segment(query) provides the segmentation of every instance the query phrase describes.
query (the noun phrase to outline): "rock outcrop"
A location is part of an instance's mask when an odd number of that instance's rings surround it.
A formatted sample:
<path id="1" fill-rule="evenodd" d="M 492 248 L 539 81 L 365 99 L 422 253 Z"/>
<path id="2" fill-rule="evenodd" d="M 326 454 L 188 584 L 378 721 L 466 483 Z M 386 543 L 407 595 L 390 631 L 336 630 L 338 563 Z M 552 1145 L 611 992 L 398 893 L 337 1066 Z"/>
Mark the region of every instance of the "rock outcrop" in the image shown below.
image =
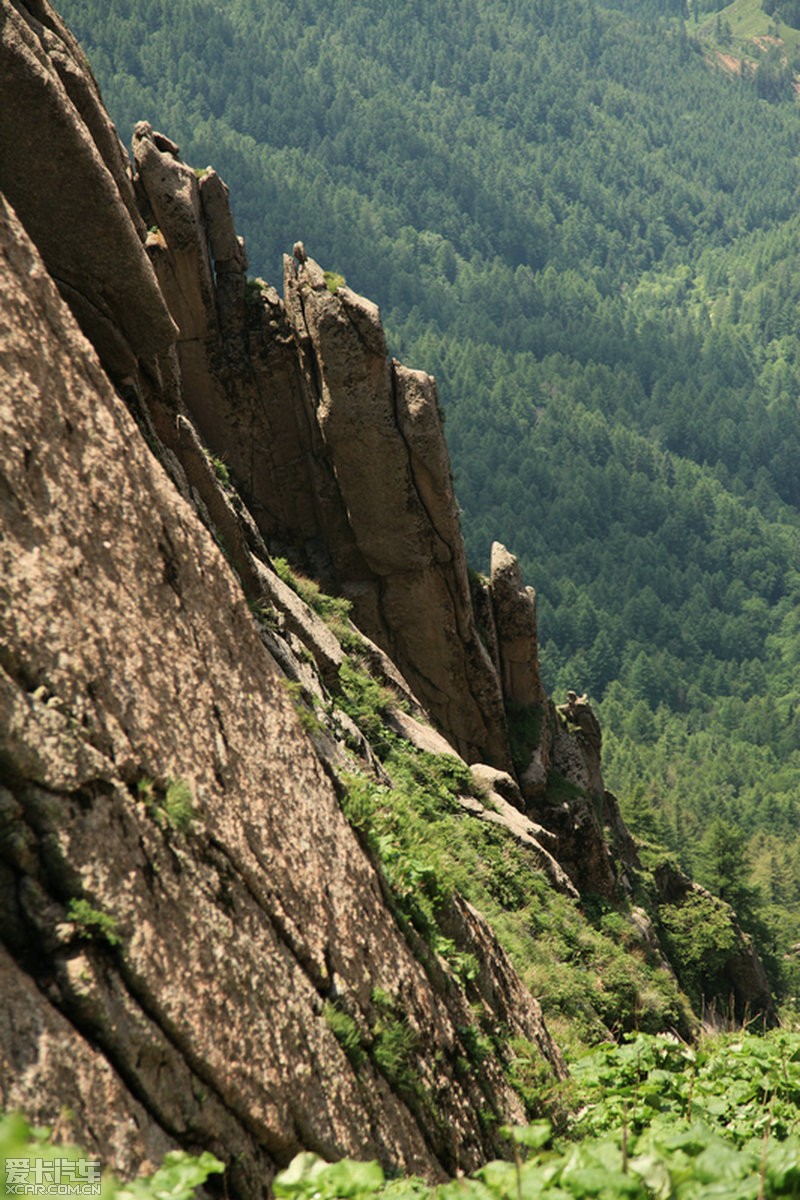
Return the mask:
<path id="1" fill-rule="evenodd" d="M 300 243 L 285 261 L 283 302 L 267 284 L 245 280 L 246 255 L 234 227 L 225 187 L 210 167 L 196 173 L 180 162 L 175 144 L 142 122 L 133 136 L 137 191 L 150 229 L 147 248 L 179 332 L 177 346 L 185 402 L 210 448 L 228 466 L 269 547 L 303 566 L 328 588 L 351 599 L 355 623 L 388 654 L 455 750 L 464 757 L 516 775 L 522 790 L 518 802 L 558 836 L 563 861 L 577 889 L 616 896 L 619 882 L 595 803 L 604 797 L 598 740 L 579 729 L 567 730 L 552 719 L 539 672 L 535 592 L 523 585 L 517 560 L 498 542 L 492 548 L 491 579 L 470 584 L 433 379 L 390 360 L 377 307 L 324 272 Z M 553 768 L 581 791 L 585 799 L 568 805 L 542 804 Z M 509 725 L 518 744 L 512 756 Z"/>
<path id="2" fill-rule="evenodd" d="M 693 998 L 704 1023 L 710 1029 L 740 1029 L 743 1022 L 775 1023 L 775 1006 L 766 973 L 750 936 L 744 933 L 732 908 L 692 880 L 672 862 L 666 861 L 655 870 L 655 880 L 662 919 L 668 922 L 665 941 L 669 947 L 670 937 L 678 936 L 682 942 L 677 964 L 678 977 L 690 993 L 699 992 Z M 715 944 L 707 947 L 703 939 L 703 930 L 690 927 L 710 923 L 717 928 Z M 690 945 L 692 935 L 698 939 L 694 946 Z"/>
<path id="3" fill-rule="evenodd" d="M 476 628 L 448 457 L 433 378 L 390 360 L 377 307 L 345 286 L 335 286 L 304 249 L 285 261 L 285 303 L 270 288 L 246 284 L 244 251 L 234 229 L 224 186 L 211 168 L 195 175 L 148 125 L 141 122 L 134 135 L 134 157 L 146 215 L 155 221 L 147 246 L 179 334 L 178 347 L 185 401 L 211 449 L 228 464 L 267 541 L 353 602 L 355 622 L 389 654 L 457 750 L 466 757 L 510 768 L 501 683 Z"/>
<path id="4" fill-rule="evenodd" d="M 161 356 L 173 346 L 176 331 L 142 245 L 143 225 L 137 209 L 125 152 L 107 115 L 80 48 L 50 6 L 42 0 L 16 6 L 5 0 L 1 9 L 0 70 L 6 115 L 0 122 L 0 175 L 3 191 L 36 244 L 54 280 L 115 381 L 138 377 L 142 366 L 158 379 Z"/>
<path id="5" fill-rule="evenodd" d="M 504 698 L 507 704 L 539 709 L 547 703 L 547 697 L 541 682 L 539 671 L 538 642 L 535 592 L 533 588 L 523 586 L 521 572 L 516 558 L 500 542 L 495 542 L 491 549 L 490 587 L 498 656 Z"/>
<path id="6" fill-rule="evenodd" d="M 90 1146 L 127 1171 L 171 1145 L 211 1149 L 231 1165 L 228 1184 L 234 1195 L 259 1195 L 275 1169 L 301 1148 L 373 1158 L 434 1177 L 497 1152 L 497 1135 L 474 1122 L 475 1109 L 488 1105 L 502 1120 L 523 1118 L 522 1108 L 497 1061 L 465 1076 L 460 1033 L 472 1021 L 469 1001 L 444 963 L 414 949 L 387 906 L 383 882 L 347 822 L 227 562 L 147 448 L 8 205 L 0 211 L 0 305 L 4 314 L 0 510 L 0 713 L 2 937 L 8 996 L 27 1006 L 2 1027 L 28 1039 L 5 1053 L 0 1105 L 25 1104 L 38 1120 L 68 1105 Z M 340 1007 L 369 1042 L 378 987 L 392 998 L 411 1033 L 409 1056 L 419 1087 L 400 1091 L 369 1056 L 356 1072 L 334 1034 L 325 1005 Z M 465 948 L 479 948 L 486 978 L 481 1002 L 561 1067 L 537 1011 L 481 918 L 464 910 L 459 918 Z M 195 819 L 179 824 L 167 815 L 175 780 L 192 798 Z M 102 1121 L 81 1123 L 94 1095 L 114 1103 L 116 1134 Z M 67 1078 L 63 1058 L 70 1053 L 77 1069 Z"/>

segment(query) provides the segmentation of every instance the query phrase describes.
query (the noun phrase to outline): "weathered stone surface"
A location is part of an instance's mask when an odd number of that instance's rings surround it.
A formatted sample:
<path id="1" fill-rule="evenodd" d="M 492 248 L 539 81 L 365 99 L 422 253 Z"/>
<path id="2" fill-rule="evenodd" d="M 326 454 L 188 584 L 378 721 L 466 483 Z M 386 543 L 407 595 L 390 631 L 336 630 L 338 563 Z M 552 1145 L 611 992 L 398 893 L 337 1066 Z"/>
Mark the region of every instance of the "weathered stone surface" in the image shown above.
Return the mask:
<path id="1" fill-rule="evenodd" d="M 422 701 L 461 754 L 469 759 L 482 758 L 508 768 L 509 756 L 499 685 L 493 666 L 477 634 L 449 466 L 433 379 L 421 372 L 411 371 L 387 359 L 385 340 L 377 307 L 344 286 L 330 293 L 319 265 L 309 259 L 288 263 L 285 277 L 286 307 L 318 392 L 316 416 L 353 538 L 330 544 L 337 587 L 352 599 L 357 623 L 390 654 Z"/>
<path id="2" fill-rule="evenodd" d="M 372 1157 L 435 1177 L 445 1169 L 469 1168 L 497 1150 L 497 1138 L 474 1121 L 475 1110 L 488 1104 L 503 1122 L 524 1116 L 497 1062 L 486 1061 L 480 1079 L 457 1072 L 461 1028 L 471 1024 L 470 1003 L 451 975 L 440 991 L 389 912 L 381 881 L 348 825 L 260 638 L 237 582 L 215 545 L 153 458 L 58 295 L 30 241 L 4 203 L 0 210 L 0 524 L 0 759 L 13 831 L 2 842 L 4 893 L 0 930 L 11 955 L 67 1023 L 110 1063 L 128 1091 L 147 1100 L 147 1121 L 139 1140 L 120 1151 L 122 1165 L 170 1140 L 235 1160 L 228 1184 L 231 1195 L 256 1195 L 297 1149 Z M 324 1002 L 335 996 L 367 1035 L 376 1018 L 372 995 L 376 985 L 393 995 L 414 1034 L 413 1066 L 421 1082 L 420 1096 L 396 1093 L 370 1060 L 355 1074 L 323 1015 Z M 501 958 L 492 980 L 492 938 L 477 916 L 470 921 L 470 945 L 483 938 L 488 986 L 505 1012 L 520 1009 L 519 985 Z M 121 943 L 87 942 L 67 919 L 67 900 L 81 896 L 113 922 Z M 172 778 L 188 784 L 197 818 L 183 833 L 155 820 Z M 40 1040 L 28 1048 L 37 1061 L 42 1114 L 59 1111 L 63 1071 Z M 560 1071 L 534 1002 L 527 998 L 517 1020 Z M 117 1144 L 100 1122 L 95 1134 L 106 1161 L 114 1162 Z"/>
<path id="3" fill-rule="evenodd" d="M 594 797 L 602 797 L 605 791 L 601 767 L 601 753 L 602 735 L 600 725 L 592 708 L 585 699 L 558 706 L 552 757 L 553 766 L 568 780 Z"/>
<path id="4" fill-rule="evenodd" d="M 137 359 L 156 359 L 174 342 L 175 330 L 142 245 L 119 143 L 79 50 L 45 0 L 28 5 L 1 0 L 2 28 L 0 35 L 0 185 L 45 259 L 48 268 L 107 367 L 119 378 L 137 373 Z"/>
<path id="5" fill-rule="evenodd" d="M 543 742 L 535 748 L 527 765 L 520 775 L 520 788 L 527 802 L 534 801 L 546 791 L 548 781 L 549 757 L 549 742 Z"/>
<path id="6" fill-rule="evenodd" d="M 119 1171 L 126 1177 L 154 1170 L 168 1150 L 178 1148 L 128 1090 L 102 1053 L 81 1036 L 0 944 L 0 992 L 4 998 L 0 1010 L 0 1112 L 21 1111 L 33 1125 L 57 1122 L 54 1131 L 57 1138 L 68 1142 L 78 1137 L 88 1153 L 110 1154 Z M 61 1110 L 54 1109 L 53 1096 L 60 1098 Z"/>
<path id="7" fill-rule="evenodd" d="M 148 238 L 147 247 L 164 298 L 178 329 L 177 347 L 183 395 L 190 404 L 192 414 L 204 436 L 223 398 L 220 380 L 211 363 L 219 342 L 214 288 L 207 246 L 207 231 L 203 220 L 198 180 L 193 170 L 178 160 L 169 148 L 160 148 L 157 134 L 147 122 L 139 122 L 134 130 L 133 151 L 139 183 L 145 194 L 158 233 Z"/>
<path id="8" fill-rule="evenodd" d="M 458 796 L 458 802 L 465 811 L 482 820 L 506 829 L 531 855 L 535 864 L 546 876 L 554 889 L 577 899 L 579 892 L 552 852 L 558 849 L 558 840 L 552 832 L 532 820 L 506 801 L 500 793 L 488 792 L 485 802 L 473 796 Z"/>
<path id="9" fill-rule="evenodd" d="M 498 646 L 503 691 L 505 702 L 528 707 L 540 707 L 546 703 L 546 697 L 539 674 L 538 644 L 535 591 L 524 587 L 517 559 L 500 542 L 494 542 L 491 549 L 490 584 Z"/>
<path id="10" fill-rule="evenodd" d="M 328 687 L 334 690 L 338 687 L 339 670 L 345 658 L 340 644 L 325 622 L 304 603 L 296 593 L 271 570 L 263 564 L 258 564 L 258 574 L 263 593 L 282 615 L 286 628 L 297 636 L 308 651 L 313 655 L 321 676 Z"/>
<path id="11" fill-rule="evenodd" d="M 471 765 L 471 773 L 473 779 L 480 789 L 499 794 L 509 803 L 523 813 L 525 809 L 525 802 L 518 784 L 514 778 L 506 772 L 501 771 L 486 764 L 478 763 Z"/>
<path id="12" fill-rule="evenodd" d="M 435 754 L 448 754 L 454 757 L 459 758 L 451 745 L 439 732 L 429 725 L 400 710 L 392 710 L 387 713 L 386 720 L 388 727 L 405 739 L 418 749 Z"/>
<path id="13" fill-rule="evenodd" d="M 537 805 L 535 811 L 537 818 L 558 836 L 557 858 L 581 894 L 590 892 L 610 898 L 617 895 L 617 875 L 605 837 L 601 817 L 603 798 L 590 791 L 591 778 L 582 746 L 577 735 L 569 731 L 561 721 L 556 721 L 553 736 L 552 762 L 554 768 L 570 786 L 567 795 L 555 804 L 546 800 Z"/>

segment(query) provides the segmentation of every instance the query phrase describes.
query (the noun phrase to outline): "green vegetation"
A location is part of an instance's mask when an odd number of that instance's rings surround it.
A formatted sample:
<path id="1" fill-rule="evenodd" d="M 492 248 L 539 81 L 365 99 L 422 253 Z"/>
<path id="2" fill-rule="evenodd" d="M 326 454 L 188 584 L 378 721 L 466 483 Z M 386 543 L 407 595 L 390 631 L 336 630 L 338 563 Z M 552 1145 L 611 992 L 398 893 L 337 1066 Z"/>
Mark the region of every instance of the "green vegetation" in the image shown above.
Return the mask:
<path id="1" fill-rule="evenodd" d="M 279 614 L 272 604 L 261 600 L 252 599 L 248 601 L 248 606 L 253 616 L 259 624 L 276 633 L 281 627 Z"/>
<path id="2" fill-rule="evenodd" d="M 205 446 L 203 449 L 205 456 L 213 468 L 219 482 L 228 490 L 232 488 L 230 473 L 228 466 L 222 459 L 213 455 Z"/>
<path id="3" fill-rule="evenodd" d="M 339 797 L 345 815 L 379 864 L 398 919 L 423 962 L 432 954 L 445 961 L 468 994 L 480 970 L 475 958 L 452 939 L 450 919 L 456 891 L 486 915 L 532 993 L 540 998 L 548 1021 L 565 1047 L 577 1048 L 623 1030 L 677 1028 L 689 1033 L 693 1018 L 672 977 L 646 951 L 629 913 L 598 904 L 592 913 L 550 888 L 536 861 L 505 830 L 473 818 L 459 802 L 459 797 L 478 794 L 469 769 L 458 758 L 420 751 L 390 730 L 386 717 L 401 704 L 400 697 L 371 674 L 362 645 L 356 642 L 340 668 L 338 692 L 312 712 L 300 684 L 286 683 L 313 732 L 343 710 L 367 740 L 382 764 L 382 773 L 366 773 L 356 757 L 351 771 L 339 773 Z M 551 1111 L 550 1084 L 543 1079 L 541 1057 L 529 1048 L 513 1046 L 507 1029 L 485 1028 L 480 1014 L 474 1026 L 461 1031 L 465 1062 L 475 1067 L 487 1051 L 497 1053 L 512 1083 L 520 1090 L 532 1115 Z M 391 1075 L 393 1058 L 409 1052 L 411 1032 L 396 1008 L 380 1040 L 375 1026 L 367 1036 L 338 1004 L 327 1004 L 324 1017 L 353 1062 L 368 1052 Z M 335 612 L 334 601 L 279 561 L 277 570 L 322 613 Z M 574 799 L 578 790 L 553 772 L 543 804 Z M 645 872 L 640 883 L 645 904 L 653 882 Z M 521 714 L 529 728 L 532 713 Z"/>
<path id="4" fill-rule="evenodd" d="M 273 566 L 280 579 L 294 590 L 306 604 L 321 616 L 346 651 L 356 651 L 362 646 L 362 639 L 349 619 L 352 603 L 344 597 L 328 595 L 322 591 L 317 582 L 290 566 L 287 560 L 277 556 L 273 561 Z"/>
<path id="5" fill-rule="evenodd" d="M 377 1067 L 391 1085 L 407 1098 L 421 1095 L 421 1084 L 415 1070 L 413 1059 L 417 1039 L 395 998 L 381 989 L 373 989 L 372 1000 L 377 1012 L 373 1033 L 374 1037 L 372 1052 Z"/>
<path id="6" fill-rule="evenodd" d="M 113 916 L 95 908 L 84 898 L 73 898 L 69 903 L 67 911 L 67 919 L 74 924 L 79 936 L 85 940 L 105 942 L 109 946 L 113 948 L 122 944 L 122 938 L 118 931 L 117 922 Z"/>
<path id="7" fill-rule="evenodd" d="M 298 1156 L 274 1181 L 275 1195 L 290 1200 L 384 1197 L 394 1200 L 447 1200 L 458 1195 L 473 1200 L 517 1200 L 521 1197 L 585 1198 L 649 1200 L 776 1200 L 800 1194 L 800 1036 L 786 1033 L 757 1037 L 744 1033 L 708 1040 L 694 1050 L 674 1039 L 641 1035 L 619 1046 L 604 1046 L 575 1064 L 573 1085 L 579 1112 L 569 1129 L 557 1136 L 546 1121 L 508 1131 L 516 1146 L 516 1162 L 490 1162 L 469 1179 L 431 1189 L 415 1178 L 387 1181 L 379 1165 L 346 1160 L 330 1165 L 309 1152 Z"/>
<path id="8" fill-rule="evenodd" d="M 280 682 L 292 701 L 296 713 L 303 729 L 310 735 L 321 732 L 324 727 L 316 711 L 316 698 L 309 694 L 301 682 L 282 678 Z"/>
<path id="9" fill-rule="evenodd" d="M 160 828 L 173 830 L 179 833 L 187 833 L 196 817 L 196 810 L 192 786 L 186 781 L 179 778 L 170 778 L 162 786 L 146 776 L 138 781 L 136 790 L 138 799 L 143 802 L 148 813 Z"/>
<path id="10" fill-rule="evenodd" d="M 182 1151 L 172 1151 L 165 1155 L 162 1165 L 151 1176 L 124 1183 L 107 1174 L 102 1175 L 102 1200 L 191 1200 L 211 1175 L 224 1171 L 224 1164 L 207 1151 L 195 1157 Z M 51 1131 L 47 1129 L 32 1129 L 19 1114 L 0 1115 L 0 1161 L 8 1167 L 14 1162 L 18 1169 L 21 1163 L 30 1164 L 30 1170 L 25 1172 L 27 1179 L 22 1181 L 35 1186 L 34 1165 L 37 1159 L 50 1164 L 66 1162 L 79 1164 L 69 1180 L 79 1194 L 94 1177 L 94 1169 L 98 1170 L 97 1183 L 101 1183 L 99 1172 L 104 1165 L 75 1146 L 63 1145 L 51 1139 Z"/>
<path id="11" fill-rule="evenodd" d="M 448 908 L 456 891 L 486 915 L 526 984 L 540 1000 L 549 1026 L 568 1051 L 625 1030 L 691 1029 L 691 1018 L 685 1001 L 671 977 L 646 956 L 634 926 L 625 912 L 600 908 L 591 921 L 573 900 L 554 892 L 534 862 L 506 831 L 468 816 L 456 798 L 474 791 L 470 774 L 457 759 L 420 752 L 388 731 L 383 718 L 393 695 L 373 679 L 362 664 L 347 661 L 341 669 L 342 693 L 337 700 L 370 740 L 392 782 L 387 785 L 356 771 L 340 779 L 342 810 L 379 861 L 401 921 L 448 963 L 467 991 L 479 968 L 472 955 L 459 950 L 446 932 Z M 487 1031 L 498 1038 L 510 1070 L 536 1114 L 547 1108 L 548 1100 L 537 1074 L 541 1064 L 514 1053 L 502 1031 Z M 570 785 L 554 776 L 544 802 L 560 802 Z"/>
<path id="12" fill-rule="evenodd" d="M 324 277 L 327 288 L 333 295 L 341 287 L 345 286 L 345 277 L 337 272 L 331 271 L 323 271 Z"/>
<path id="13" fill-rule="evenodd" d="M 355 1020 L 333 1002 L 326 1000 L 323 1011 L 323 1015 L 330 1029 L 341 1045 L 353 1067 L 358 1070 L 366 1059 L 366 1055 L 361 1035 Z"/>
<path id="14" fill-rule="evenodd" d="M 666 951 L 684 988 L 698 1011 L 702 1011 L 702 1004 L 705 997 L 721 995 L 724 985 L 718 974 L 735 944 L 735 935 L 721 903 L 710 896 L 696 894 L 690 896 L 680 905 L 663 905 L 659 911 Z"/>

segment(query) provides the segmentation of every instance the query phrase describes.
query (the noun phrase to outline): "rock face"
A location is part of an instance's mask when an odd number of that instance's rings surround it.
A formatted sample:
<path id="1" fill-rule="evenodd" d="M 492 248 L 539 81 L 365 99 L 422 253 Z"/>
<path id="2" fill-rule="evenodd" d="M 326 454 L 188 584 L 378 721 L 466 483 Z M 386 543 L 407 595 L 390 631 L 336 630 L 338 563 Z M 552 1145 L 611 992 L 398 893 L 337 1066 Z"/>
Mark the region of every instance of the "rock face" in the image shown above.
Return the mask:
<path id="1" fill-rule="evenodd" d="M 520 569 L 516 559 L 500 542 L 494 542 L 491 553 L 491 578 L 490 585 L 497 642 L 497 649 L 504 697 L 509 704 L 539 708 L 546 704 L 547 699 L 539 674 L 538 644 L 535 591 L 529 587 L 523 587 Z"/>
<path id="2" fill-rule="evenodd" d="M 18 997 L 23 1010 L 4 1014 L 0 1029 L 26 1042 L 4 1047 L 0 1105 L 33 1104 L 35 1118 L 66 1105 L 75 1111 L 80 1137 L 126 1171 L 173 1145 L 208 1148 L 232 1164 L 228 1185 L 236 1195 L 259 1195 L 275 1169 L 300 1148 L 379 1159 L 430 1176 L 480 1163 L 498 1144 L 473 1118 L 487 1104 L 503 1121 L 524 1115 L 497 1062 L 484 1063 L 480 1078 L 455 1068 L 463 1051 L 458 1030 L 471 1024 L 470 1003 L 444 964 L 416 954 L 386 905 L 382 882 L 347 822 L 248 609 L 238 582 L 212 540 L 151 454 L 60 299 L 35 249 L 5 203 L 0 210 L 0 300 L 4 372 L 1 390 L 0 756 L 2 823 L 0 862 L 4 997 Z M 335 1002 L 369 1038 L 377 986 L 394 999 L 413 1035 L 411 1061 L 420 1089 L 405 1093 L 370 1059 L 355 1071 L 333 1033 L 326 1006 Z M 561 1066 L 537 1012 L 481 918 L 461 913 L 461 942 L 479 948 L 487 977 L 482 1002 Z M 175 779 L 190 793 L 197 817 L 189 827 L 166 819 Z M 81 1120 L 99 1095 L 114 1105 L 115 1126 Z"/>
<path id="3" fill-rule="evenodd" d="M 42 254 L 48 269 L 84 330 L 98 349 L 105 365 L 117 380 L 138 375 L 140 359 L 157 375 L 159 358 L 174 342 L 176 331 L 141 243 L 143 227 L 136 206 L 125 153 L 105 110 L 79 47 L 47 2 L 14 5 L 3 0 L 0 39 L 0 74 L 7 113 L 0 123 L 0 178 L 3 190 Z M 57 193 L 58 220 L 54 220 L 54 189 Z"/>
<path id="4" fill-rule="evenodd" d="M 266 539 L 353 602 L 356 623 L 389 654 L 460 754 L 508 769 L 510 760 L 500 680 L 477 632 L 447 452 L 433 378 L 389 360 L 377 306 L 342 285 L 331 290 L 322 269 L 303 251 L 285 263 L 285 304 L 267 286 L 245 285 L 246 258 L 233 226 L 224 185 L 210 168 L 197 177 L 150 126 L 141 122 L 134 136 L 134 156 L 146 214 L 156 222 L 148 239 L 149 253 L 179 333 L 178 348 L 185 401 L 211 449 L 228 463 Z"/>
<path id="5" fill-rule="evenodd" d="M 387 651 L 463 757 L 487 759 L 500 767 L 510 764 L 501 691 L 494 667 L 478 636 L 471 604 L 466 564 L 433 378 L 389 361 L 377 307 L 344 287 L 331 294 L 319 266 L 309 259 L 295 268 L 288 259 L 285 280 L 287 310 L 310 363 L 311 376 L 319 381 L 316 416 L 352 536 L 349 546 L 330 545 L 338 590 L 353 600 L 356 622 Z"/>

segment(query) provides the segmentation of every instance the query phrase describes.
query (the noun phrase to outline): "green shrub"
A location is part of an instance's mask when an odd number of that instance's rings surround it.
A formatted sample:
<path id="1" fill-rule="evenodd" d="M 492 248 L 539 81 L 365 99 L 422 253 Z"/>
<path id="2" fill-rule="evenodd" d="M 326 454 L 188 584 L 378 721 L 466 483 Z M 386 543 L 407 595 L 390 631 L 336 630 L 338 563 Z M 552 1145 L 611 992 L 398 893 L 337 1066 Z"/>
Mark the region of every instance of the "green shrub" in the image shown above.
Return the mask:
<path id="1" fill-rule="evenodd" d="M 116 947 L 122 945 L 122 938 L 118 931 L 116 918 L 91 906 L 88 900 L 81 898 L 73 898 L 69 903 L 67 911 L 67 918 L 75 925 L 78 936 L 85 940 L 101 941 L 112 947 Z"/>
<path id="2" fill-rule="evenodd" d="M 280 579 L 295 591 L 306 604 L 323 617 L 334 616 L 343 619 L 348 618 L 353 604 L 345 598 L 330 596 L 323 592 L 318 583 L 292 568 L 285 558 L 275 557 L 272 561 L 273 568 Z"/>
<path id="3" fill-rule="evenodd" d="M 716 898 L 702 893 L 690 893 L 681 904 L 660 906 L 659 913 L 667 954 L 683 986 L 695 1005 L 700 1006 L 704 1000 L 718 995 L 724 984 L 722 974 L 724 966 L 736 944 L 736 933 L 728 907 Z"/>
<path id="4" fill-rule="evenodd" d="M 345 277 L 337 272 L 326 270 L 323 273 L 327 290 L 333 294 L 341 287 L 345 286 Z"/>
<path id="5" fill-rule="evenodd" d="M 373 825 L 376 796 L 387 790 L 359 775 L 347 774 L 340 777 L 341 803 L 345 815 L 353 828 L 368 834 Z"/>
<path id="6" fill-rule="evenodd" d="M 281 686 L 289 695 L 302 728 L 310 735 L 322 732 L 325 728 L 315 710 L 316 698 L 312 697 L 310 704 L 302 682 L 281 678 Z"/>
<path id="7" fill-rule="evenodd" d="M 337 1003 L 330 1001 L 326 1001 L 323 1010 L 323 1015 L 329 1027 L 344 1051 L 354 1069 L 358 1070 L 363 1064 L 367 1057 L 358 1026 L 353 1018 L 339 1007 Z"/>
<path id="8" fill-rule="evenodd" d="M 191 787 L 185 780 L 178 778 L 168 780 L 163 806 L 163 811 L 167 823 L 171 828 L 180 832 L 186 832 L 190 827 L 196 815 L 193 794 Z"/>
<path id="9" fill-rule="evenodd" d="M 373 1038 L 371 1055 L 375 1064 L 390 1084 L 407 1097 L 422 1095 L 422 1085 L 416 1069 L 414 1059 L 418 1039 L 394 997 L 382 989 L 376 987 L 371 995 L 376 1011 L 376 1017 L 372 1028 Z"/>
<path id="10" fill-rule="evenodd" d="M 208 449 L 204 447 L 204 454 L 210 464 L 211 464 L 218 479 L 226 489 L 230 490 L 232 487 L 229 468 L 225 462 L 220 458 L 212 454 Z"/>
<path id="11" fill-rule="evenodd" d="M 148 777 L 142 777 L 137 784 L 137 796 L 143 802 L 148 813 L 161 829 L 168 828 L 180 833 L 188 832 L 196 815 L 193 792 L 190 784 L 181 778 L 169 778 L 165 785 L 159 785 Z"/>
<path id="12" fill-rule="evenodd" d="M 355 723 L 370 743 L 373 751 L 384 759 L 398 739 L 386 728 L 385 717 L 387 710 L 397 705 L 397 697 L 376 680 L 364 669 L 347 658 L 338 670 L 341 689 L 339 703 L 342 709 Z"/>
<path id="13" fill-rule="evenodd" d="M 251 613 L 259 624 L 264 626 L 274 632 L 280 631 L 281 626 L 279 614 L 272 604 L 251 599 L 248 603 Z"/>

